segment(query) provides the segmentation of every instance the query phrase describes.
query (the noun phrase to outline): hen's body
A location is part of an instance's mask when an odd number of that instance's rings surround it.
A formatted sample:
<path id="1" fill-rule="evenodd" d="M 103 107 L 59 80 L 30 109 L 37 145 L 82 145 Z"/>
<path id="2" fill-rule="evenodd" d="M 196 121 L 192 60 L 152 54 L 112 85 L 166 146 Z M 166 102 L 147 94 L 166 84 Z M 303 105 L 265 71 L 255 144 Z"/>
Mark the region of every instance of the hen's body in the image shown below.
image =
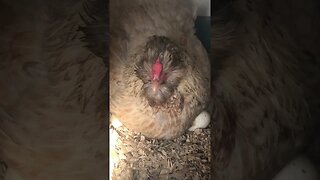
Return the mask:
<path id="1" fill-rule="evenodd" d="M 132 1 L 118 0 L 111 0 L 110 7 L 110 112 L 122 122 L 128 128 L 152 138 L 173 138 L 182 134 L 185 130 L 191 126 L 192 122 L 198 114 L 206 108 L 208 99 L 210 83 L 209 84 L 210 71 L 208 58 L 205 51 L 200 42 L 194 34 L 194 27 L 195 10 L 189 2 L 180 0 L 176 1 L 164 0 L 157 1 L 139 0 Z M 163 72 L 159 77 L 155 76 L 159 67 L 163 68 Z"/>
<path id="2" fill-rule="evenodd" d="M 279 1 L 240 1 L 231 2 L 215 14 L 213 18 L 213 39 L 212 39 L 215 70 L 214 79 L 214 111 L 213 118 L 215 135 L 213 145 L 216 155 L 214 162 L 218 179 L 243 180 L 270 179 L 292 158 L 306 147 L 313 132 L 317 117 L 316 113 L 319 106 L 319 69 L 319 24 L 319 15 L 310 1 L 299 4 L 293 1 L 287 1 L 283 3 Z M 305 28 L 310 28 L 308 33 Z M 298 7 L 302 10 L 297 12 Z"/>
<path id="3" fill-rule="evenodd" d="M 85 43 L 81 42 L 82 33 L 78 30 L 79 26 L 84 26 L 84 22 L 80 19 L 79 13 L 87 17 L 82 7 L 82 3 L 69 1 L 37 3 L 28 1 L 19 1 L 11 2 L 1 2 L 0 65 L 0 148 L 0 158 L 8 165 L 8 171 L 26 180 L 51 179 L 107 179 L 107 138 L 104 126 L 106 115 L 106 87 L 103 80 L 106 74 L 103 61 L 85 48 Z M 7 174 L 8 179 L 11 175 Z"/>

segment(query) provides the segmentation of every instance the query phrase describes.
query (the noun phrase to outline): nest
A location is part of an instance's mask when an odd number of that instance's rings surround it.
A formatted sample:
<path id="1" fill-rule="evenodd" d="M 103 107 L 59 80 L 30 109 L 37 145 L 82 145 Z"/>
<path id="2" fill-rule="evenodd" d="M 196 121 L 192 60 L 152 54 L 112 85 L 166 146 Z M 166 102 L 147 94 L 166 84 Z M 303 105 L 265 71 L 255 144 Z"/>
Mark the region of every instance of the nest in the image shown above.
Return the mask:
<path id="1" fill-rule="evenodd" d="M 109 166 L 114 166 L 111 174 L 113 180 L 134 179 L 179 179 L 177 180 L 186 179 L 194 180 L 199 179 L 210 179 L 210 163 L 211 159 L 210 136 L 210 127 L 203 129 L 198 129 L 193 132 L 188 132 L 176 139 L 172 140 L 164 140 L 150 139 L 140 134 L 135 133 L 122 126 L 115 128 L 114 126 L 110 126 L 111 135 L 110 136 L 113 140 L 110 139 L 110 156 L 112 156 L 112 161 Z"/>

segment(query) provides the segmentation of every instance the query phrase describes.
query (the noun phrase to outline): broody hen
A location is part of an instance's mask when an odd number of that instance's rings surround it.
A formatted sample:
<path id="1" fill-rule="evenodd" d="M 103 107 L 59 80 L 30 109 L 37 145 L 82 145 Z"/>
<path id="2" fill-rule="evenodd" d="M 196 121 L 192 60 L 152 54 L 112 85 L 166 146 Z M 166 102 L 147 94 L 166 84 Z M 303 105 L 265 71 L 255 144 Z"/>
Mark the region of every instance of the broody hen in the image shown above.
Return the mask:
<path id="1" fill-rule="evenodd" d="M 213 61 L 214 66 L 213 91 L 213 140 L 212 147 L 215 153 L 213 163 L 217 180 L 270 180 L 285 164 L 299 153 L 304 151 L 314 135 L 314 131 L 319 125 L 319 80 L 320 60 L 319 47 L 320 43 L 319 35 L 320 29 L 319 22 L 320 16 L 318 2 L 313 0 L 300 2 L 293 0 L 289 1 L 263 0 L 258 1 L 238 0 L 214 5 L 222 5 L 220 8 L 216 6 L 214 10 L 212 31 Z M 298 171 L 309 173 L 307 169 Z"/>
<path id="2" fill-rule="evenodd" d="M 194 24 L 196 9 L 190 1 L 180 0 L 161 0 L 157 1 L 141 0 L 125 1 L 127 0 L 110 0 L 110 7 L 110 112 L 128 128 L 151 138 L 162 138 L 167 139 L 174 138 L 185 132 L 192 124 L 196 118 L 200 113 L 200 121 L 208 121 L 209 117 L 206 111 L 208 104 L 210 89 L 210 65 L 207 54 L 201 43 L 194 34 Z M 196 128 L 196 125 L 190 129 Z"/>
<path id="3" fill-rule="evenodd" d="M 71 179 L 83 180 L 94 179 L 107 179 L 107 127 L 106 78 L 107 72 L 102 58 L 96 56 L 99 52 L 92 52 L 85 47 L 89 44 L 81 41 L 85 34 L 79 31 L 79 27 L 95 26 L 91 22 L 95 12 L 89 12 L 86 5 L 107 9 L 105 1 L 96 2 L 92 1 L 28 1 L 21 0 L 17 1 L 1 1 L 0 34 L 0 145 L 1 175 L 7 170 L 5 175 L 6 179 L 44 180 Z"/>

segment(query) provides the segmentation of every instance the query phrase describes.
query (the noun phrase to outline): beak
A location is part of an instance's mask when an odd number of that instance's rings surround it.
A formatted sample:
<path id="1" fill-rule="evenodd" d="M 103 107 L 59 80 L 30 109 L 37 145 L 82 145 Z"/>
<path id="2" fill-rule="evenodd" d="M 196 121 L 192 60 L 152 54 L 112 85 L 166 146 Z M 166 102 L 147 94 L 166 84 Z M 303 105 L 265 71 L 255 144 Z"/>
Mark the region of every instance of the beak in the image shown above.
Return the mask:
<path id="1" fill-rule="evenodd" d="M 155 80 L 156 81 L 152 81 L 152 86 L 151 84 L 153 92 L 156 92 L 159 88 L 160 84 L 159 81 Z"/>
<path id="2" fill-rule="evenodd" d="M 159 76 L 155 74 L 156 75 L 154 75 L 152 80 L 155 81 L 159 81 Z"/>

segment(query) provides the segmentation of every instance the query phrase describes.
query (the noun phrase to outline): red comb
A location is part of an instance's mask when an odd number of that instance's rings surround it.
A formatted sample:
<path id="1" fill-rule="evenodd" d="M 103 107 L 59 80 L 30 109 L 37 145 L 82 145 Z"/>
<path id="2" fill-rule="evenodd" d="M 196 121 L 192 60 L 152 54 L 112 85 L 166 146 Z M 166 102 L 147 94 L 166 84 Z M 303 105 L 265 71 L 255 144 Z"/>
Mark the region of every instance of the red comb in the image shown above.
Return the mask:
<path id="1" fill-rule="evenodd" d="M 152 69 L 153 79 L 158 80 L 162 71 L 163 67 L 163 65 L 161 63 L 159 58 L 157 58 L 156 62 L 152 65 Z"/>

